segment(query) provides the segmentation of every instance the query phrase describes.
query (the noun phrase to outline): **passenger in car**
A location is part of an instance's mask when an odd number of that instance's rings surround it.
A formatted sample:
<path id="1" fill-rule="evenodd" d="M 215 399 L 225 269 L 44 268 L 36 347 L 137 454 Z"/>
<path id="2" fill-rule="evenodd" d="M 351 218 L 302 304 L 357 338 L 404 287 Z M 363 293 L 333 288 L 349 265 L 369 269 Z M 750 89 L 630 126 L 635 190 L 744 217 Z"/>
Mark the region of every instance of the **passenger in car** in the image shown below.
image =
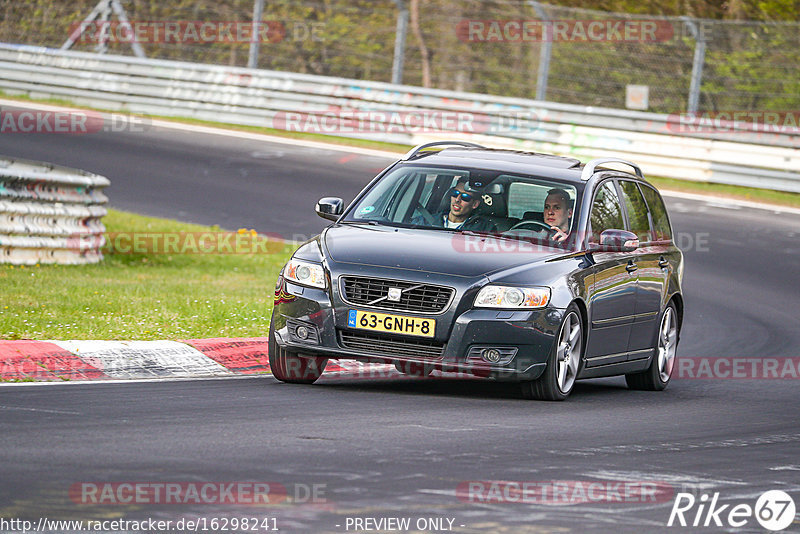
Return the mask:
<path id="1" fill-rule="evenodd" d="M 450 201 L 450 209 L 434 215 L 436 224 L 439 227 L 492 233 L 497 232 L 497 225 L 476 212 L 483 200 L 477 191 L 466 192 L 466 178 L 459 180 L 455 187 L 449 191 Z"/>
<path id="2" fill-rule="evenodd" d="M 572 203 L 568 193 L 564 190 L 560 188 L 554 188 L 549 191 L 544 203 L 543 217 L 545 222 L 551 229 L 554 233 L 550 236 L 550 240 L 560 243 L 564 242 L 568 238 L 570 226 L 570 220 L 573 214 Z"/>

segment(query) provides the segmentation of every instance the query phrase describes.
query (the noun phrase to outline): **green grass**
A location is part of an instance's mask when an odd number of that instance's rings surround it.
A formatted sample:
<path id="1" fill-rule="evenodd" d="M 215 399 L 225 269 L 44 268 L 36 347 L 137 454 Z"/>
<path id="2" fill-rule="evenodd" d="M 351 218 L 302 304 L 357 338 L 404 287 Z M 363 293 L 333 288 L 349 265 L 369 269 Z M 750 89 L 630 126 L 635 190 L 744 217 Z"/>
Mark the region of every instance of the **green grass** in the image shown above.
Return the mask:
<path id="1" fill-rule="evenodd" d="M 667 178 L 648 177 L 649 181 L 661 189 L 696 193 L 794 207 L 800 207 L 800 194 L 762 189 Z M 156 116 L 150 118 L 242 131 L 245 131 L 287 138 L 303 139 L 341 145 L 384 150 L 401 154 L 412 148 L 406 145 L 358 139 L 352 139 L 315 133 L 293 132 L 263 127 L 256 127 L 199 120 L 191 118 Z M 77 106 L 69 100 L 51 98 L 47 99 L 34 99 L 17 95 L 8 95 L 0 90 L 0 97 L 30 102 L 39 102 L 65 106 Z M 118 112 L 120 111 L 97 108 L 87 108 L 109 112 Z"/>
<path id="2" fill-rule="evenodd" d="M 101 264 L 74 266 L 45 265 L 27 266 L 0 265 L 0 286 L 3 292 L 0 307 L 0 339 L 135 339 L 139 340 L 267 336 L 276 276 L 295 247 L 272 241 L 260 253 L 124 254 L 109 250 Z M 145 232 L 151 234 L 186 232 L 219 232 L 218 228 L 187 224 L 111 210 L 104 220 L 108 232 Z"/>

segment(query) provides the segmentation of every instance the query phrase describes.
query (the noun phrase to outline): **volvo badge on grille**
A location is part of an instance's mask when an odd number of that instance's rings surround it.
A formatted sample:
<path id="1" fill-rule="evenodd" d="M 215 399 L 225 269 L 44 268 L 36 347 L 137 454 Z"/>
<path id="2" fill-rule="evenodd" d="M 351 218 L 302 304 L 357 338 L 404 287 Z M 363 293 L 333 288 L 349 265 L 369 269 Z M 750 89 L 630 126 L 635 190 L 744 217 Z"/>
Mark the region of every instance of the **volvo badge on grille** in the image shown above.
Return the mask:
<path id="1" fill-rule="evenodd" d="M 399 302 L 401 297 L 402 292 L 401 288 L 393 288 L 393 287 L 388 289 L 387 300 L 395 302 Z"/>

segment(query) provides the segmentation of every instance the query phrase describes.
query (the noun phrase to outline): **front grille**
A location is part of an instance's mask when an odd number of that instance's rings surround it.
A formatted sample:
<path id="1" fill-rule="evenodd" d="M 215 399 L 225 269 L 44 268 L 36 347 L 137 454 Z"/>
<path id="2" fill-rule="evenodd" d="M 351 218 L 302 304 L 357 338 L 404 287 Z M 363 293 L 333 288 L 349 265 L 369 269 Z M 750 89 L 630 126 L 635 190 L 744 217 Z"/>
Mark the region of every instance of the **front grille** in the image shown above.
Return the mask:
<path id="1" fill-rule="evenodd" d="M 441 359 L 443 355 L 444 344 L 438 341 L 411 339 L 401 339 L 383 335 L 355 333 L 347 331 L 340 331 L 340 344 L 345 348 L 372 353 L 378 356 L 394 356 L 416 358 Z"/>
<path id="2" fill-rule="evenodd" d="M 350 276 L 342 276 L 341 282 L 343 297 L 346 302 L 356 305 L 370 306 L 383 309 L 422 313 L 440 313 L 446 309 L 454 293 L 452 288 L 412 282 Z M 391 301 L 387 299 L 389 288 L 399 288 L 402 292 L 399 301 Z"/>

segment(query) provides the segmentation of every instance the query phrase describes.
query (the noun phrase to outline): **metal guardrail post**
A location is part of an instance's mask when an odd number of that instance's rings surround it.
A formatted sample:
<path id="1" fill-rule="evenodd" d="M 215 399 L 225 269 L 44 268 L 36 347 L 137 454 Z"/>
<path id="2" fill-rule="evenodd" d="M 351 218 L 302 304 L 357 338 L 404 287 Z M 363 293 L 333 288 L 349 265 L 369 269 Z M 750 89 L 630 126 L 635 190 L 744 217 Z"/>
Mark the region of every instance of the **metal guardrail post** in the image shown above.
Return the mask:
<path id="1" fill-rule="evenodd" d="M 696 113 L 698 109 L 704 63 L 706 48 L 706 35 L 702 23 L 698 26 L 693 20 L 687 17 L 682 17 L 696 41 L 694 52 L 692 72 L 688 99 L 687 110 L 690 113 Z"/>
<path id="2" fill-rule="evenodd" d="M 392 69 L 392 79 L 391 83 L 396 84 L 402 84 L 405 50 L 409 18 L 409 11 L 404 0 L 394 0 L 398 8 L 394 54 Z"/>
<path id="3" fill-rule="evenodd" d="M 122 6 L 118 0 L 112 0 L 111 5 L 113 11 L 117 16 L 123 26 L 127 26 L 131 29 L 132 34 L 133 32 L 132 27 Z M 146 55 L 140 43 L 134 40 L 131 44 L 132 49 L 136 57 L 145 58 Z"/>
<path id="4" fill-rule="evenodd" d="M 258 62 L 259 50 L 260 44 L 259 39 L 260 33 L 259 28 L 261 24 L 261 20 L 263 13 L 263 8 L 264 0 L 254 0 L 252 33 L 247 64 L 248 68 L 258 68 Z"/>
<path id="5" fill-rule="evenodd" d="M 545 102 L 547 89 L 553 37 L 552 26 L 546 24 L 543 26 L 542 41 L 540 51 L 539 67 L 537 81 L 536 100 Z M 539 2 L 533 1 L 528 1 L 543 22 L 550 21 L 549 17 Z"/>

